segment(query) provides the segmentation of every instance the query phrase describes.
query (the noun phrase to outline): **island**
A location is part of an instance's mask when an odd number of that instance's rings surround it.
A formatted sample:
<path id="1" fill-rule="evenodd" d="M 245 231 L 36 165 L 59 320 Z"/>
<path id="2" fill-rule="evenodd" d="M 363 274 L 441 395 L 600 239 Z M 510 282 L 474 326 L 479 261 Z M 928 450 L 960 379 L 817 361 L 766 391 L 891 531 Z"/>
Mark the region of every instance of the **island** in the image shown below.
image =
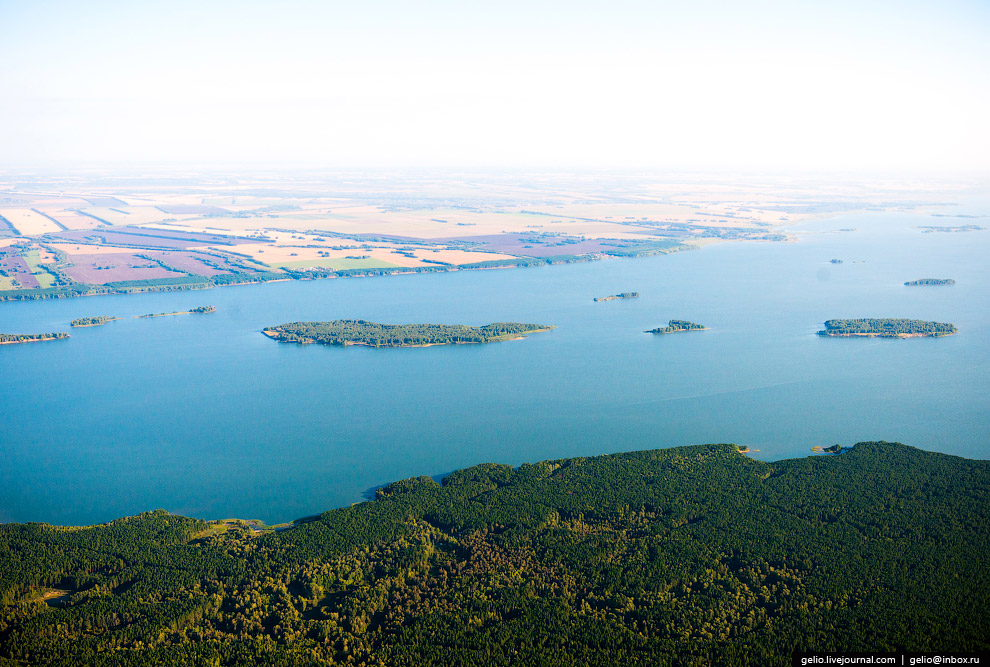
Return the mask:
<path id="1" fill-rule="evenodd" d="M 862 319 L 834 319 L 825 321 L 825 329 L 817 332 L 818 336 L 845 337 L 879 337 L 896 338 L 919 337 L 941 337 L 955 334 L 958 330 L 953 324 L 911 319 L 885 318 L 866 318 Z"/>
<path id="2" fill-rule="evenodd" d="M 415 324 L 383 324 L 361 320 L 335 320 L 333 321 L 295 322 L 266 328 L 262 333 L 270 338 L 283 342 L 306 344 L 312 343 L 343 346 L 358 345 L 373 347 L 424 347 L 436 345 L 486 343 L 520 339 L 526 334 L 548 331 L 554 327 L 548 325 L 502 322 L 476 327 L 461 325 Z"/>
<path id="3" fill-rule="evenodd" d="M 646 333 L 658 334 L 667 334 L 680 332 L 708 330 L 706 326 L 688 321 L 682 320 L 670 320 L 667 327 L 660 327 L 646 331 Z"/>
<path id="4" fill-rule="evenodd" d="M 905 286 L 937 285 L 955 285 L 956 281 L 952 279 L 948 279 L 926 278 L 927 279 L 922 279 L 910 281 L 904 283 Z"/>
<path id="5" fill-rule="evenodd" d="M 84 327 L 99 326 L 111 321 L 117 320 L 121 318 L 110 316 L 95 316 L 93 317 L 85 317 L 72 320 L 70 324 L 71 327 Z"/>
<path id="6" fill-rule="evenodd" d="M 914 228 L 922 230 L 922 233 L 929 233 L 936 232 L 951 233 L 960 232 L 981 231 L 986 228 L 976 224 L 962 224 L 964 225 L 946 226 L 919 226 Z M 942 218 L 946 216 L 938 216 Z M 963 216 L 955 216 L 959 218 Z"/>
<path id="7" fill-rule="evenodd" d="M 138 318 L 148 318 L 168 316 L 184 314 L 197 314 L 210 313 L 216 310 L 215 306 L 202 306 L 186 311 L 180 311 L 166 312 L 154 314 L 148 314 L 136 316 Z"/>
<path id="8" fill-rule="evenodd" d="M 157 510 L 99 525 L 69 528 L 37 523 L 0 523 L 0 665 L 306 665 L 388 665 L 392 667 L 543 665 L 629 666 L 720 665 L 751 667 L 791 664 L 792 651 L 856 651 L 868 647 L 907 647 L 915 651 L 987 651 L 990 601 L 990 502 L 990 462 L 928 452 L 893 442 L 861 442 L 835 456 L 814 456 L 765 462 L 743 455 L 735 444 L 715 444 L 511 464 L 485 463 L 450 473 L 439 483 L 424 474 L 379 487 L 373 499 L 308 517 L 280 531 L 237 520 L 206 521 Z"/>
<path id="9" fill-rule="evenodd" d="M 594 298 L 594 302 L 601 302 L 619 299 L 639 298 L 639 292 L 623 292 L 618 294 L 604 297 L 600 297 Z"/>
<path id="10" fill-rule="evenodd" d="M 39 334 L 0 334 L 0 344 L 12 344 L 36 342 L 64 339 L 68 338 L 70 334 L 62 333 L 41 333 Z"/>

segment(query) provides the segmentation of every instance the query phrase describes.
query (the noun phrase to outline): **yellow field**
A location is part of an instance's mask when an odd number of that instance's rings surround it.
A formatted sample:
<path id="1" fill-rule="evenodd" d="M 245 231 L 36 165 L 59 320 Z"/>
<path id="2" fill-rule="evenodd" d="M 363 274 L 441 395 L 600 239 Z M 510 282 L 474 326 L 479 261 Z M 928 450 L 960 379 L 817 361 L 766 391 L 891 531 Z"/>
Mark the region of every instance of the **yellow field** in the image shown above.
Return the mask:
<path id="1" fill-rule="evenodd" d="M 56 243 L 49 244 L 52 249 L 63 252 L 68 255 L 79 254 L 88 254 L 92 255 L 103 254 L 108 254 L 131 253 L 135 252 L 133 248 L 127 248 L 110 246 L 87 245 Z"/>
<path id="2" fill-rule="evenodd" d="M 421 259 L 441 261 L 450 264 L 464 264 L 505 259 L 513 259 L 513 256 L 498 253 L 469 251 L 453 249 L 416 249 L 414 253 L 416 257 Z"/>
<path id="3" fill-rule="evenodd" d="M 74 211 L 48 207 L 49 208 L 39 208 L 38 210 L 53 218 L 69 230 L 90 229 L 102 225 L 98 221 L 88 216 L 82 215 Z"/>
<path id="4" fill-rule="evenodd" d="M 0 214 L 21 234 L 27 236 L 39 235 L 49 233 L 63 231 L 57 224 L 38 212 L 25 208 L 6 208 L 0 210 Z"/>

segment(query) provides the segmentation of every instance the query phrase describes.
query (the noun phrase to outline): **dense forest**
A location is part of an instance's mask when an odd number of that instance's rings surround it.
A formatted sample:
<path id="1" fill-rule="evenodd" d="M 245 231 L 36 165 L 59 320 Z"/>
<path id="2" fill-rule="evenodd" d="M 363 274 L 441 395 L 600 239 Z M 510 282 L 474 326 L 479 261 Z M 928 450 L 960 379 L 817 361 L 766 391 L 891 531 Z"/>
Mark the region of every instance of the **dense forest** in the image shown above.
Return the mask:
<path id="1" fill-rule="evenodd" d="M 825 321 L 825 329 L 816 333 L 821 336 L 860 336 L 883 337 L 919 336 L 943 336 L 955 334 L 957 330 L 953 324 L 919 320 L 890 318 L 867 318 L 865 319 L 834 319 Z"/>
<path id="2" fill-rule="evenodd" d="M 955 285 L 956 283 L 954 279 L 944 279 L 929 278 L 925 279 L 921 279 L 910 281 L 904 283 L 905 286 L 939 285 Z"/>
<path id="3" fill-rule="evenodd" d="M 71 321 L 70 326 L 75 327 L 81 327 L 98 326 L 120 318 L 109 316 L 94 316 L 92 317 L 88 317 L 78 318 Z"/>
<path id="4" fill-rule="evenodd" d="M 503 322 L 477 327 L 461 325 L 413 324 L 390 325 L 359 320 L 335 320 L 322 322 L 294 322 L 266 328 L 264 334 L 282 342 L 305 343 L 315 343 L 327 345 L 364 345 L 374 347 L 396 347 L 495 342 L 517 339 L 528 333 L 546 331 L 552 328 L 546 325 Z"/>
<path id="5" fill-rule="evenodd" d="M 209 522 L 156 512 L 86 528 L 62 528 L 39 524 L 0 524 L 0 665 L 458 665 L 786 665 L 794 650 L 987 651 L 990 641 L 990 463 L 926 452 L 895 443 L 869 442 L 832 455 L 765 463 L 748 458 L 734 445 L 705 445 L 509 466 L 486 464 L 452 473 L 439 484 L 428 476 L 396 482 L 377 491 L 377 500 L 327 512 L 282 531 L 261 533 L 237 522 Z"/>
<path id="6" fill-rule="evenodd" d="M 660 327 L 646 331 L 646 333 L 659 334 L 665 334 L 688 331 L 697 331 L 708 329 L 703 325 L 683 320 L 670 320 L 667 327 Z"/>
<path id="7" fill-rule="evenodd" d="M 68 338 L 70 334 L 62 333 L 40 333 L 38 334 L 0 334 L 0 344 L 13 343 L 23 343 L 63 339 Z"/>

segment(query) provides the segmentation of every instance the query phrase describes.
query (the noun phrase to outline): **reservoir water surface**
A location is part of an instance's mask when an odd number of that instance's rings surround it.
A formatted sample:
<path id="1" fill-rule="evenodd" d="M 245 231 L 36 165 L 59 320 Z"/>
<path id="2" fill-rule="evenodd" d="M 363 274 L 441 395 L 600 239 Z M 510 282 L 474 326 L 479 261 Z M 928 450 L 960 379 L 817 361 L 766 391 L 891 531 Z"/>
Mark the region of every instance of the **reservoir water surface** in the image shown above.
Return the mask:
<path id="1" fill-rule="evenodd" d="M 522 269 L 278 283 L 199 291 L 0 304 L 0 332 L 71 331 L 69 340 L 0 347 L 3 399 L 0 405 L 0 520 L 86 525 L 157 508 L 203 518 L 243 517 L 283 522 L 361 500 L 376 486 L 409 476 L 434 475 L 488 461 L 512 463 L 710 442 L 745 443 L 767 460 L 809 455 L 811 446 L 882 439 L 973 458 L 990 457 L 990 231 L 923 234 L 913 226 L 934 224 L 929 216 L 850 216 L 804 225 L 795 242 L 722 244 L 667 256 Z M 517 342 L 405 349 L 336 348 L 279 344 L 261 335 L 263 327 L 288 321 L 344 319 L 481 325 L 502 320 L 551 324 L 557 328 Z M 904 317 L 955 323 L 960 334 L 940 339 L 828 339 L 814 335 L 827 318 Z M 704 323 L 709 331 L 661 336 L 643 333 L 674 318 Z M 122 317 L 104 326 L 69 330 L 70 319 L 98 314 Z M 133 319 L 145 313 L 182 310 L 215 304 L 215 314 Z M 954 287 L 904 287 L 908 279 L 955 278 Z M 594 303 L 593 297 L 638 290 L 641 298 Z"/>

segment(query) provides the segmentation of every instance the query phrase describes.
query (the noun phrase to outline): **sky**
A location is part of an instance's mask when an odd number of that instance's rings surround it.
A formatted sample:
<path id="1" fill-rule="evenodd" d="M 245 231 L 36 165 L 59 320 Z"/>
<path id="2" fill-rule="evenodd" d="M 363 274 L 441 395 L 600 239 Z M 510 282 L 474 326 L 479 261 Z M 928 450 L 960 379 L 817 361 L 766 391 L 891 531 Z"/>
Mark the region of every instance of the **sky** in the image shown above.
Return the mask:
<path id="1" fill-rule="evenodd" d="M 0 166 L 68 167 L 88 163 L 234 164 L 321 167 L 502 167 L 570 169 L 748 169 L 990 174 L 990 3 L 983 0 L 896 1 L 616 0 L 605 2 L 390 0 L 203 0 L 141 1 L 0 0 Z"/>

